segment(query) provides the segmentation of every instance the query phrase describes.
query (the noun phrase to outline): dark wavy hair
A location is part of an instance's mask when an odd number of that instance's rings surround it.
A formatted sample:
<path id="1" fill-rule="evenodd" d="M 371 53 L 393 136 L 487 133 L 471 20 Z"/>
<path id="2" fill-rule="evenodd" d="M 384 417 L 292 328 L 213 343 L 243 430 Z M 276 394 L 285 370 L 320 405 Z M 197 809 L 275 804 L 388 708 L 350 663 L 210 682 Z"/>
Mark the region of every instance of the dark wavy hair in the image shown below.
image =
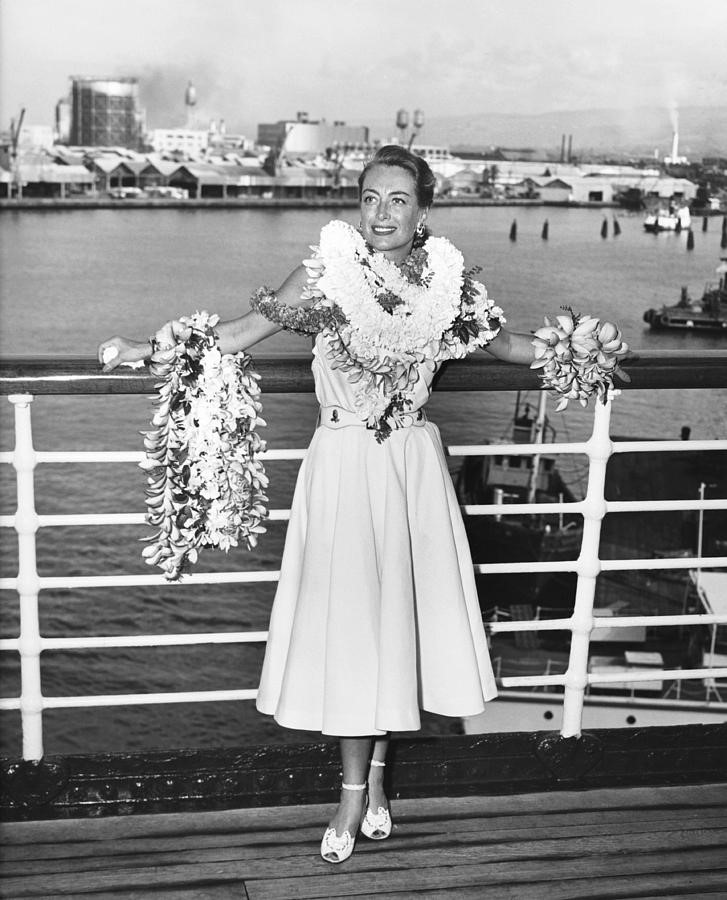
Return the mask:
<path id="1" fill-rule="evenodd" d="M 358 179 L 359 193 L 359 199 L 362 193 L 365 177 L 369 170 L 379 165 L 402 168 L 412 176 L 415 182 L 417 201 L 420 207 L 428 208 L 432 205 L 436 181 L 435 175 L 425 160 L 400 145 L 385 145 L 378 149 L 374 156 L 367 162 Z"/>

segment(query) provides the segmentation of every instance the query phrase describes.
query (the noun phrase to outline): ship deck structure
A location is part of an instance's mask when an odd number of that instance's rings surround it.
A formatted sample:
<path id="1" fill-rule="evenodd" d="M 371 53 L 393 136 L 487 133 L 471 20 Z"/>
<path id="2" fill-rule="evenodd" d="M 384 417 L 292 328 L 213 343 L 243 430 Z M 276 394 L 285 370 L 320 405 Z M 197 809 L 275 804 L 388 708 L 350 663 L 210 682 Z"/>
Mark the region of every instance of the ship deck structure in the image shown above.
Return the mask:
<path id="1" fill-rule="evenodd" d="M 396 832 L 383 846 L 362 841 L 346 866 L 330 867 L 317 854 L 321 831 L 340 787 L 336 743 L 54 756 L 44 754 L 43 711 L 131 704 L 253 700 L 254 689 L 49 697 L 42 690 L 43 652 L 57 648 L 103 652 L 110 647 L 180 645 L 218 641 L 261 642 L 265 633 L 45 637 L 38 626 L 38 597 L 46 590 L 119 587 L 110 575 L 49 577 L 36 570 L 35 543 L 37 529 L 66 525 L 97 528 L 117 521 L 143 525 L 143 513 L 37 514 L 34 504 L 34 468 L 45 463 L 137 461 L 141 453 L 35 451 L 29 422 L 34 395 L 152 393 L 154 379 L 142 371 L 101 374 L 89 360 L 13 360 L 0 363 L 0 386 L 15 407 L 16 447 L 0 458 L 17 469 L 17 514 L 0 517 L 0 524 L 17 532 L 18 575 L 0 579 L 2 591 L 15 592 L 20 608 L 20 634 L 0 640 L 0 650 L 21 656 L 20 695 L 0 698 L 2 713 L 20 715 L 23 750 L 0 763 L 1 897 L 175 898 L 462 897 L 550 900 L 587 897 L 725 897 L 727 858 L 727 705 L 720 694 L 727 682 L 721 642 L 727 615 L 710 590 L 727 568 L 726 544 L 718 536 L 686 554 L 640 556 L 601 553 L 604 518 L 655 513 L 697 514 L 701 523 L 727 510 L 724 496 L 657 499 L 613 497 L 605 491 L 607 465 L 622 455 L 684 454 L 684 441 L 615 440 L 610 434 L 610 403 L 595 405 L 591 438 L 547 445 L 548 455 L 583 454 L 589 462 L 584 499 L 509 504 L 507 514 L 579 516 L 583 524 L 580 550 L 575 558 L 512 562 L 474 562 L 476 574 L 569 572 L 577 581 L 572 607 L 550 616 L 496 618 L 486 623 L 494 646 L 509 640 L 535 655 L 533 636 L 544 646 L 555 633 L 571 634 L 562 667 L 547 672 L 500 675 L 501 692 L 524 693 L 534 707 L 551 688 L 555 707 L 544 711 L 539 729 L 462 733 L 431 737 L 395 735 L 388 775 Z M 727 387 L 727 352 L 650 352 L 634 353 L 625 365 L 638 390 L 719 390 Z M 712 603 L 667 612 L 597 606 L 597 579 L 634 573 L 668 573 L 695 581 Z M 623 636 L 683 629 L 715 636 L 712 653 L 677 667 L 638 641 L 628 648 L 632 668 L 594 664 L 600 637 L 615 630 Z M 446 369 L 437 390 L 527 390 L 539 386 L 534 372 L 473 359 Z M 640 719 L 652 685 L 707 684 L 715 686 L 702 704 L 716 715 L 701 723 L 678 718 L 688 701 L 674 694 L 658 697 L 672 713 L 671 724 L 650 727 Z M 268 388 L 281 393 L 311 390 L 310 368 L 302 360 L 256 360 Z M 587 720 L 588 698 L 611 686 L 633 720 L 609 729 Z M 537 455 L 542 444 L 449 446 L 451 456 Z M 259 572 L 193 573 L 190 583 L 251 582 Z M 724 455 L 727 439 L 690 440 L 689 451 Z M 465 515 L 502 516 L 503 503 L 463 504 Z M 135 584 L 160 585 L 162 576 L 147 574 L 131 578 Z"/>

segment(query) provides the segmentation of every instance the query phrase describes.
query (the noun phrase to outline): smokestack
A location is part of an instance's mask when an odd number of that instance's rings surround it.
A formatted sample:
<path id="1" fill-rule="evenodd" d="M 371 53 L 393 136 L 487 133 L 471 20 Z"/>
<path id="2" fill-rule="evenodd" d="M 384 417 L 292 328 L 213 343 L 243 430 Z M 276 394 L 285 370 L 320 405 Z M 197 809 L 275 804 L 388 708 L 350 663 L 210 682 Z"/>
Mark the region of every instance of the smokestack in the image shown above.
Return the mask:
<path id="1" fill-rule="evenodd" d="M 572 158 L 572 134 L 568 136 L 567 157 L 567 162 L 570 163 Z"/>
<path id="2" fill-rule="evenodd" d="M 566 136 L 563 132 L 561 142 L 560 161 L 561 163 L 565 162 L 565 156 Z"/>
<path id="3" fill-rule="evenodd" d="M 679 117 L 677 105 L 675 103 L 670 109 L 670 118 L 672 126 L 673 135 L 670 162 L 673 164 L 677 163 L 679 151 Z"/>

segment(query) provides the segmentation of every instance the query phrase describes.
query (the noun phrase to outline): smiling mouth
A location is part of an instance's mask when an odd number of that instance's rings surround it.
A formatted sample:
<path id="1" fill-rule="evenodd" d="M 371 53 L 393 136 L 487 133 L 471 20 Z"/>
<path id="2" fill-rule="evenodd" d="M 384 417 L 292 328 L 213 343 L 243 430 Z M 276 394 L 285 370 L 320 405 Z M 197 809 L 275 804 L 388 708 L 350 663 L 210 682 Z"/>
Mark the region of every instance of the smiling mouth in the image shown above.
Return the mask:
<path id="1" fill-rule="evenodd" d="M 395 232 L 397 228 L 389 226 L 373 226 L 372 229 L 373 233 L 379 235 L 387 235 Z"/>

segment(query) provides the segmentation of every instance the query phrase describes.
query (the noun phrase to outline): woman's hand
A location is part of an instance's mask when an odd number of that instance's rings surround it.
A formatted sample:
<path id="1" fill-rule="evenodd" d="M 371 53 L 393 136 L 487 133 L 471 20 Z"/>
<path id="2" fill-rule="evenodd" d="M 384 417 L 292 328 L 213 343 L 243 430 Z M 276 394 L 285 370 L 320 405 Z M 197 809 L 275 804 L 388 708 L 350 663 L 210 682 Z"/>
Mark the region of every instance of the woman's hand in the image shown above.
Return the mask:
<path id="1" fill-rule="evenodd" d="M 153 339 L 160 350 L 170 349 L 180 342 L 186 342 L 191 335 L 192 331 L 191 327 L 178 320 L 169 320 L 154 334 Z"/>
<path id="2" fill-rule="evenodd" d="M 140 342 L 119 336 L 115 336 L 102 342 L 98 347 L 97 356 L 98 360 L 103 366 L 103 372 L 109 372 L 123 364 L 133 364 L 142 362 L 151 355 L 151 346 L 149 342 Z"/>
<path id="3" fill-rule="evenodd" d="M 144 361 L 152 356 L 153 350 L 151 341 L 141 342 L 119 336 L 115 336 L 99 344 L 97 353 L 98 359 L 103 366 L 103 372 L 109 372 L 121 365 L 133 365 Z M 169 349 L 175 346 L 178 342 L 187 340 L 191 333 L 191 328 L 177 320 L 171 320 L 163 325 L 156 333 L 153 339 L 160 350 Z"/>

